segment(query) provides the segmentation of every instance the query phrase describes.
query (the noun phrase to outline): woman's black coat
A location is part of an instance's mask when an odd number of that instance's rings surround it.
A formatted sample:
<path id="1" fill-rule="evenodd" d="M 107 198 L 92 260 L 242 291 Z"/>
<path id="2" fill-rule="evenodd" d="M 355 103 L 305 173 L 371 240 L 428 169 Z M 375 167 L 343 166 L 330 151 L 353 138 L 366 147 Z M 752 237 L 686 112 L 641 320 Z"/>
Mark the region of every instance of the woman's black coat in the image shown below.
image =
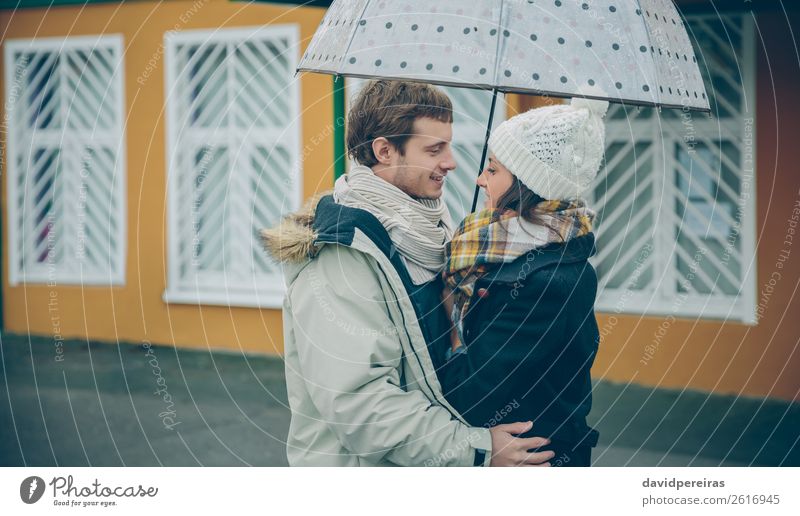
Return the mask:
<path id="1" fill-rule="evenodd" d="M 440 370 L 440 378 L 448 400 L 473 426 L 487 426 L 529 420 L 535 422 L 528 435 L 551 437 L 556 449 L 595 446 L 598 434 L 586 425 L 586 417 L 591 407 L 591 384 L 590 371 L 598 348 L 599 334 L 594 312 L 597 283 L 595 271 L 587 260 L 594 252 L 594 235 L 590 233 L 561 244 L 555 244 L 527 253 L 511 263 L 493 268 L 476 282 L 470 308 L 463 322 L 463 331 L 466 353 L 453 356 Z"/>

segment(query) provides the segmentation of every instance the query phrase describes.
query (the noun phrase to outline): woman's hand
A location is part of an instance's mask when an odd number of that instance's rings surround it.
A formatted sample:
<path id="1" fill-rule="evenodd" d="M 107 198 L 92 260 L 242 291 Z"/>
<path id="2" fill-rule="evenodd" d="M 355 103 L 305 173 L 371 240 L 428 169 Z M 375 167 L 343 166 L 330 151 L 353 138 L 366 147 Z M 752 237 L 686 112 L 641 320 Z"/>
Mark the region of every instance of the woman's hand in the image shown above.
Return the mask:
<path id="1" fill-rule="evenodd" d="M 453 324 L 451 315 L 453 310 L 454 300 L 453 290 L 446 286 L 445 286 L 442 293 L 442 303 L 447 315 L 447 319 L 451 326 L 450 332 L 451 350 L 453 352 L 462 345 L 458 336 L 458 332 Z"/>
<path id="2" fill-rule="evenodd" d="M 451 347 L 451 352 L 455 352 L 462 344 L 458 336 L 458 332 L 455 327 L 451 327 L 450 335 Z"/>

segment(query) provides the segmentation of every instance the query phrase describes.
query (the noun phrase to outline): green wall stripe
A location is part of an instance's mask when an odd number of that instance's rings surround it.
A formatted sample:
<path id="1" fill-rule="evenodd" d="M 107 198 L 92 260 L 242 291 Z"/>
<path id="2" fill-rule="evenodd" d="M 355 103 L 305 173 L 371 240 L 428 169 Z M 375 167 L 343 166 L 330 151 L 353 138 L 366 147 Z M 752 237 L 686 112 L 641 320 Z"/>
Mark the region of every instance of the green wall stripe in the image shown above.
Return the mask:
<path id="1" fill-rule="evenodd" d="M 333 76 L 333 109 L 334 131 L 334 181 L 345 173 L 346 167 L 345 128 L 345 81 L 344 77 Z"/>

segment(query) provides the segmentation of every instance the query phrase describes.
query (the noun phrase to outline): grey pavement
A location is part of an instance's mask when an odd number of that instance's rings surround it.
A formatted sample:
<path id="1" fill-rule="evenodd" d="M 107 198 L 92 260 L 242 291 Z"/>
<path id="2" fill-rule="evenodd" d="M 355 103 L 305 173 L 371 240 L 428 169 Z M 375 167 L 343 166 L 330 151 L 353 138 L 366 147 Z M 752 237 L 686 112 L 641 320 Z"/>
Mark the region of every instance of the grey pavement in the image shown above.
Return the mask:
<path id="1" fill-rule="evenodd" d="M 3 334 L 0 345 L 0 466 L 286 466 L 285 443 L 289 421 L 282 361 L 277 357 L 183 350 L 168 347 L 64 341 L 61 355 L 50 338 Z M 800 405 L 772 400 L 707 395 L 703 393 L 655 390 L 638 386 L 596 383 L 591 422 L 602 434 L 594 455 L 595 466 L 657 466 L 800 465 Z"/>

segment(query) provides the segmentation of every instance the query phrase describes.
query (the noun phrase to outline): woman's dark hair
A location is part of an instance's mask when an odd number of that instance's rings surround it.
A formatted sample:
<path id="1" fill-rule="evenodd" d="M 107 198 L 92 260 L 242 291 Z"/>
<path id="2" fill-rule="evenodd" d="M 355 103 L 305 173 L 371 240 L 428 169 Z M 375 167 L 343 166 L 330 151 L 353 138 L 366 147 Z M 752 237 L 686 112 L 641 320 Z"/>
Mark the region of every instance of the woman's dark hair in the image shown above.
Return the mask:
<path id="1" fill-rule="evenodd" d="M 545 200 L 527 187 L 515 176 L 512 183 L 509 188 L 498 200 L 495 207 L 502 213 L 508 210 L 514 210 L 523 218 L 529 222 L 534 223 L 539 222 L 533 211 L 536 206 Z"/>
<path id="2" fill-rule="evenodd" d="M 538 205 L 546 200 L 531 190 L 526 186 L 515 176 L 509 189 L 497 200 L 496 207 L 499 216 L 509 210 L 513 210 L 519 214 L 523 219 L 533 224 L 548 226 L 534 211 Z"/>

